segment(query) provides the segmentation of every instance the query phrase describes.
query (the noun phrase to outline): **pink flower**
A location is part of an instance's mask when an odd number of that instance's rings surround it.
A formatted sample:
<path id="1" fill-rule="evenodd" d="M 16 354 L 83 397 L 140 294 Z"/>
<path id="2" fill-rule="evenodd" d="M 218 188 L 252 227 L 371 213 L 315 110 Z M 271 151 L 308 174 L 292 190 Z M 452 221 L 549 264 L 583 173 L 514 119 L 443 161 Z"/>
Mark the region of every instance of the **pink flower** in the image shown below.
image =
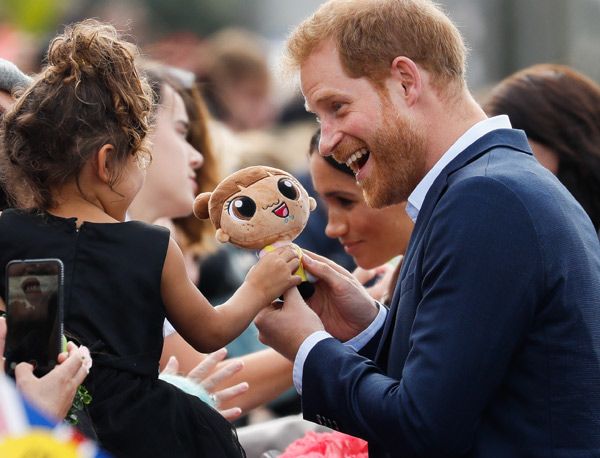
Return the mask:
<path id="1" fill-rule="evenodd" d="M 291 443 L 279 458 L 368 458 L 368 444 L 364 440 L 348 435 L 337 432 L 325 433 L 307 432 L 305 436 Z"/>

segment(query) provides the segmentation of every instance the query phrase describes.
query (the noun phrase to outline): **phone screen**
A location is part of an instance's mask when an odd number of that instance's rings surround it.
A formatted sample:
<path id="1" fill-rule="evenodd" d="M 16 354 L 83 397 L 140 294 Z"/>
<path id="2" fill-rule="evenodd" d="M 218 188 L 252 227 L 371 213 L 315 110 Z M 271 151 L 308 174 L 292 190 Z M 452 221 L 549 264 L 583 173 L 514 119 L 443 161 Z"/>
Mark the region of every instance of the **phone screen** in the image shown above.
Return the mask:
<path id="1" fill-rule="evenodd" d="M 56 359 L 61 349 L 62 321 L 61 305 L 63 270 L 61 261 L 56 259 L 12 261 L 7 265 L 6 278 L 7 334 L 5 352 L 7 373 L 13 376 L 15 366 L 21 362 L 28 362 L 34 366 L 34 373 L 38 376 L 42 376 L 51 370 L 57 363 Z"/>

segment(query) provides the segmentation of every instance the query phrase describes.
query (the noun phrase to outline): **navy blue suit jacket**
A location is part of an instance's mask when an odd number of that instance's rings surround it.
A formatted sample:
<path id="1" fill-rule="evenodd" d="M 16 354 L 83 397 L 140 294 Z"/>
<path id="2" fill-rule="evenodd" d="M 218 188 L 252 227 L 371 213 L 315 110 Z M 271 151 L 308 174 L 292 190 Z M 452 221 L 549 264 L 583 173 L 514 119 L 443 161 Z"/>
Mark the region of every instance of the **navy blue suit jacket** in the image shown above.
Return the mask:
<path id="1" fill-rule="evenodd" d="M 430 188 L 419 214 L 385 324 L 374 340 L 359 355 L 333 338 L 320 341 L 308 355 L 303 372 L 303 410 L 305 418 L 369 440 L 370 457 L 399 456 L 553 457 L 600 456 L 600 243 L 588 216 L 563 186 L 532 157 L 524 132 L 506 129 L 490 132 L 465 150 L 446 167 Z"/>

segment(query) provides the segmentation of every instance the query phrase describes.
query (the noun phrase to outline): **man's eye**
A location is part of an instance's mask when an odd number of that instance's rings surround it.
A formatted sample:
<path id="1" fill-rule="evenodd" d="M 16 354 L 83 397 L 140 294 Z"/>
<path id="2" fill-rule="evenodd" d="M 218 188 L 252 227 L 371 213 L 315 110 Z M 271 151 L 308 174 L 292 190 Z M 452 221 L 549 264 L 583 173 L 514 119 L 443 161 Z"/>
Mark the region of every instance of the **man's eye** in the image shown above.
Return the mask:
<path id="1" fill-rule="evenodd" d="M 227 208 L 228 214 L 234 219 L 244 221 L 250 220 L 256 212 L 256 205 L 254 201 L 250 198 L 246 196 L 237 197 L 230 202 Z"/>
<path id="2" fill-rule="evenodd" d="M 344 208 L 351 208 L 354 204 L 355 202 L 351 200 L 344 198 L 339 197 L 338 200 L 339 205 L 343 207 Z"/>

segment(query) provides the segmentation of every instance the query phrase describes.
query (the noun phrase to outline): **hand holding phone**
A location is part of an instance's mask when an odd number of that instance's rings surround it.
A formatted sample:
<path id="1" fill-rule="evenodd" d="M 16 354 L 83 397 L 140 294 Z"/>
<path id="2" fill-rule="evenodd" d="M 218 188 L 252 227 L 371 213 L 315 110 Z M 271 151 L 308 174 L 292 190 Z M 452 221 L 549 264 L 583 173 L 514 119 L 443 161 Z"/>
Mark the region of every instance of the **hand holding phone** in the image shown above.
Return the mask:
<path id="1" fill-rule="evenodd" d="M 14 369 L 19 362 L 27 362 L 33 365 L 35 376 L 41 377 L 49 372 L 57 363 L 57 358 L 62 349 L 62 305 L 64 274 L 63 263 L 58 259 L 31 259 L 27 260 L 14 260 L 9 262 L 6 268 L 6 281 L 7 333 L 5 349 L 5 366 L 7 374 L 14 376 Z"/>

